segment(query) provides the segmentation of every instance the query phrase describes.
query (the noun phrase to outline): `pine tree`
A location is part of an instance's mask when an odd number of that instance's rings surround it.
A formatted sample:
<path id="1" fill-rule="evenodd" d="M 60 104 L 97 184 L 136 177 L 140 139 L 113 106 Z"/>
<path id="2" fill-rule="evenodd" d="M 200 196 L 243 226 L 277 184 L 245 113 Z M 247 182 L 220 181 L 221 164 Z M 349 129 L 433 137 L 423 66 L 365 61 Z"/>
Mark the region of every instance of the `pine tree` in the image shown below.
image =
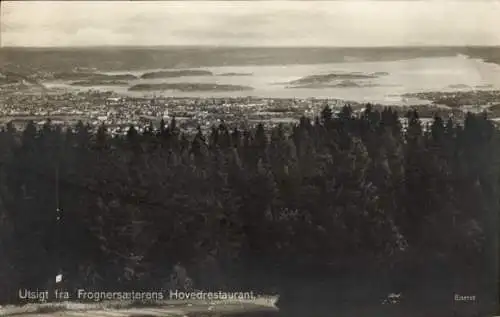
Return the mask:
<path id="1" fill-rule="evenodd" d="M 332 110 L 331 110 L 330 106 L 327 105 L 322 109 L 321 114 L 321 122 L 326 126 L 328 126 L 332 120 L 333 114 Z"/>
<path id="2" fill-rule="evenodd" d="M 102 148 L 101 149 L 106 147 L 108 143 L 107 129 L 105 125 L 101 125 L 98 129 L 96 135 L 96 144 L 98 148 Z"/>

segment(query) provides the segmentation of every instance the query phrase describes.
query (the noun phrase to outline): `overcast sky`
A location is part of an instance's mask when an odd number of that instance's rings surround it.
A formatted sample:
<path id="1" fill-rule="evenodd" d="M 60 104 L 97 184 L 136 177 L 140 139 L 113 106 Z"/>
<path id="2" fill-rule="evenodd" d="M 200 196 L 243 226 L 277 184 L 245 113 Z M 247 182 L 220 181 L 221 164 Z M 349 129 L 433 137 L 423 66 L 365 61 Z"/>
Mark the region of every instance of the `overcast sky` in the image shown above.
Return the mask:
<path id="1" fill-rule="evenodd" d="M 419 1 L 324 1 L 320 2 L 302 1 L 285 2 L 281 1 L 222 1 L 118 2 L 77 1 L 39 2 L 1 1 L 1 46 L 70 46 L 133 45 L 193 45 L 258 46 L 393 46 L 416 45 L 500 45 L 500 1 L 451 1 L 441 0 Z"/>

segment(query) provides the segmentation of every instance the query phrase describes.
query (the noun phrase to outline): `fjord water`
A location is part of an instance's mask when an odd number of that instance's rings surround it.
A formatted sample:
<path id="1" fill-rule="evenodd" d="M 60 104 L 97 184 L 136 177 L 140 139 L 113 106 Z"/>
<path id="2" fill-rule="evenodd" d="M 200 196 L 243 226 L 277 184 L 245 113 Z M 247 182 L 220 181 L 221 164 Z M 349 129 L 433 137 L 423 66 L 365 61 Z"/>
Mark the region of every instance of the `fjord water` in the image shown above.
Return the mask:
<path id="1" fill-rule="evenodd" d="M 456 55 L 447 57 L 435 57 L 388 61 L 372 61 L 366 62 L 352 61 L 340 63 L 302 65 L 275 65 L 271 66 L 261 65 L 218 67 L 206 67 L 198 68 L 211 71 L 215 76 L 197 76 L 132 80 L 128 82 L 129 86 L 102 86 L 86 87 L 70 86 L 68 82 L 46 82 L 47 86 L 69 89 L 88 90 L 88 89 L 111 90 L 120 94 L 136 96 L 210 97 L 242 97 L 251 96 L 273 98 L 332 98 L 363 102 L 377 102 L 387 104 L 423 104 L 422 100 L 403 98 L 401 94 L 428 91 L 451 91 L 475 89 L 500 89 L 500 65 L 484 62 L 483 60 L 470 58 L 464 55 Z M 291 88 L 288 82 L 312 75 L 330 74 L 328 73 L 359 73 L 363 74 L 384 73 L 373 79 L 351 80 L 359 86 L 351 87 L 303 88 Z M 254 90 L 225 92 L 195 91 L 186 92 L 170 90 L 135 92 L 128 91 L 128 87 L 139 83 L 143 84 L 156 83 L 211 83 L 250 86 Z M 109 74 L 130 73 L 139 76 L 146 72 L 157 71 L 166 69 L 137 70 L 105 72 Z M 231 76 L 227 73 L 240 74 Z"/>

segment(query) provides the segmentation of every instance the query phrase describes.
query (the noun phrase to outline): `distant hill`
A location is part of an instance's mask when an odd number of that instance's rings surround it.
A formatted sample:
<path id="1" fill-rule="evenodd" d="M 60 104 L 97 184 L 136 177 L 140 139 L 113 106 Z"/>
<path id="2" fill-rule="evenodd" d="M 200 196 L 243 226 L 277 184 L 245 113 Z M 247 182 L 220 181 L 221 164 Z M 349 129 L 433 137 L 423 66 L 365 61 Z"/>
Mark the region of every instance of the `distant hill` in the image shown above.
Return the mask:
<path id="1" fill-rule="evenodd" d="M 90 48 L 0 48 L 1 59 L 0 66 L 10 70 L 29 71 L 69 72 L 76 68 L 85 69 L 97 69 L 105 71 L 143 70 L 161 68 L 192 68 L 216 66 L 271 65 L 312 64 L 331 63 L 353 61 L 386 61 L 428 57 L 435 57 L 454 56 L 461 54 L 485 59 L 492 62 L 500 62 L 500 47 L 401 47 L 355 48 L 315 47 L 304 48 L 234 47 L 92 47 Z"/>

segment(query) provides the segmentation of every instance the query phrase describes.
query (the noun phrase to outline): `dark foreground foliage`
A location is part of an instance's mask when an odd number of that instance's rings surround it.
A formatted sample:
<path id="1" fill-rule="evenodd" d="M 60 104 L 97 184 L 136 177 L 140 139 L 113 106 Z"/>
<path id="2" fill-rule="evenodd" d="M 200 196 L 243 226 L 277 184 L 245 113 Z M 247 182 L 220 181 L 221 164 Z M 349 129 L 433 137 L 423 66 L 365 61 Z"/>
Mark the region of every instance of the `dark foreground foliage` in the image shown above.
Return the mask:
<path id="1" fill-rule="evenodd" d="M 138 134 L 133 128 L 125 138 L 112 138 L 101 128 L 95 136 L 81 123 L 72 131 L 63 131 L 48 124 L 38 131 L 32 123 L 21 133 L 9 126 L 0 133 L 0 297 L 5 301 L 15 301 L 18 288 L 46 289 L 48 281 L 61 270 L 66 278 L 66 289 L 121 290 L 158 289 L 163 288 L 173 265 L 180 262 L 186 267 L 197 288 L 237 290 L 253 289 L 262 292 L 281 292 L 280 306 L 285 309 L 321 302 L 336 307 L 378 305 L 387 292 L 402 292 L 407 300 L 424 307 L 433 305 L 434 301 L 453 302 L 453 293 L 479 296 L 482 304 L 496 301 L 500 157 L 500 133 L 485 116 L 468 114 L 463 125 L 436 117 L 430 126 L 423 126 L 416 111 L 407 113 L 408 127 L 402 127 L 397 113 L 390 109 L 379 112 L 369 108 L 359 116 L 346 107 L 335 117 L 327 107 L 313 123 L 304 117 L 299 124 L 288 129 L 283 125 L 266 132 L 261 124 L 254 130 L 242 131 L 220 124 L 206 136 L 200 132 L 193 137 L 179 133 L 174 120 L 165 129 Z"/>

